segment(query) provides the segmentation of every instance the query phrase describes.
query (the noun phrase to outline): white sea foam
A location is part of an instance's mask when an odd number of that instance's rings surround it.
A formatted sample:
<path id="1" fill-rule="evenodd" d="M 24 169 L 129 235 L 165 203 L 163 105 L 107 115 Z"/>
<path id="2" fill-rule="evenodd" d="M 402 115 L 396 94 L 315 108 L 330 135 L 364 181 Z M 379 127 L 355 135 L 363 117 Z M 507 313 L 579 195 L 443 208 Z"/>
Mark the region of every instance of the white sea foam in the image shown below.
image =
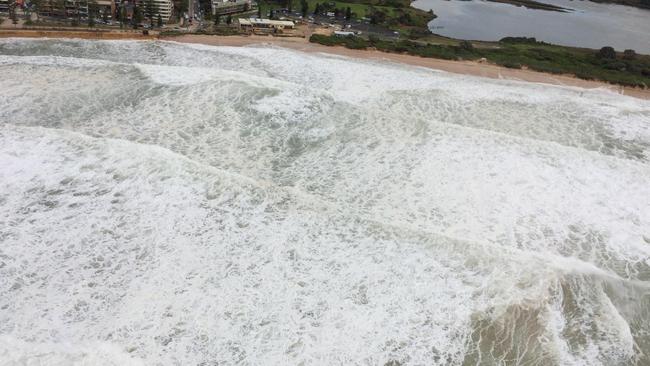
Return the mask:
<path id="1" fill-rule="evenodd" d="M 612 93 L 461 76 L 385 63 L 302 53 L 269 47 L 214 47 L 163 42 L 105 42 L 13 39 L 0 41 L 0 184 L 0 364 L 367 364 L 440 365 L 457 364 L 585 365 L 646 364 L 650 353 L 650 136 L 650 103 Z"/>
<path id="2" fill-rule="evenodd" d="M 131 357 L 118 346 L 109 343 L 95 342 L 85 344 L 81 343 L 71 344 L 36 344 L 32 342 L 26 342 L 7 336 L 0 336 L 0 357 L 2 364 L 7 366 L 30 365 L 51 365 L 55 366 L 80 365 L 104 365 L 127 366 L 137 366 L 142 365 L 141 361 Z"/>

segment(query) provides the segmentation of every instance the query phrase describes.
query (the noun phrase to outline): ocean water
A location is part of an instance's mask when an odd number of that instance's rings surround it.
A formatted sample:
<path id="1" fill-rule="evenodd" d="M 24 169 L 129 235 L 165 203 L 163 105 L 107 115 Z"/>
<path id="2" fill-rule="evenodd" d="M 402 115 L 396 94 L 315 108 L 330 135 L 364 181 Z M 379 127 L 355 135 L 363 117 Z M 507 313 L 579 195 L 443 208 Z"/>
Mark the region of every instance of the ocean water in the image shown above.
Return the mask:
<path id="1" fill-rule="evenodd" d="M 4 39 L 0 45 L 0 365 L 650 365 L 650 103 L 609 92 L 471 77 L 393 64 L 263 47 L 213 47 L 163 42 Z"/>

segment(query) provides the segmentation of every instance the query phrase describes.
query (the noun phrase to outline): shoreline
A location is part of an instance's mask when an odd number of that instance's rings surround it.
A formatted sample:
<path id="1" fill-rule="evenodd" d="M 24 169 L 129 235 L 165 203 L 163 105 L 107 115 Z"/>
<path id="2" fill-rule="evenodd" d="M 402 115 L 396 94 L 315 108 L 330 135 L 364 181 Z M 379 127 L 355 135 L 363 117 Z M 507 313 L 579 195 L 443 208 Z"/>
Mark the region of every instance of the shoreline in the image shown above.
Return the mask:
<path id="1" fill-rule="evenodd" d="M 182 35 L 182 36 L 159 38 L 162 40 L 218 46 L 241 46 L 265 44 L 282 47 L 308 53 L 324 53 L 361 59 L 393 62 L 439 70 L 458 74 L 475 76 L 496 79 L 512 80 L 561 86 L 578 87 L 588 89 L 606 89 L 615 93 L 646 100 L 650 100 L 650 89 L 640 89 L 611 84 L 602 81 L 584 80 L 571 75 L 558 75 L 523 69 L 511 69 L 492 64 L 469 61 L 456 61 L 422 57 L 411 55 L 390 53 L 373 50 L 359 50 L 349 49 L 342 46 L 326 46 L 310 42 L 303 38 L 277 38 L 270 36 L 226 36 L 196 35 Z"/>
<path id="2" fill-rule="evenodd" d="M 512 80 L 561 86 L 578 87 L 588 89 L 606 89 L 615 93 L 646 100 L 650 100 L 650 89 L 640 89 L 611 84 L 602 81 L 584 80 L 571 75 L 558 75 L 545 73 L 524 69 L 511 69 L 492 64 L 469 61 L 458 61 L 419 57 L 413 55 L 389 53 L 375 50 L 359 50 L 349 49 L 342 46 L 326 46 L 310 42 L 305 38 L 288 37 L 284 38 L 269 36 L 227 36 L 199 35 L 191 34 L 168 37 L 145 36 L 127 32 L 58 31 L 46 30 L 31 31 L 30 30 L 0 30 L 0 38 L 14 37 L 19 38 L 60 38 L 140 40 L 159 40 L 208 45 L 213 46 L 229 46 L 238 47 L 252 45 L 271 45 L 308 53 L 323 53 L 362 59 L 392 62 L 444 71 L 459 74 L 496 79 Z"/>

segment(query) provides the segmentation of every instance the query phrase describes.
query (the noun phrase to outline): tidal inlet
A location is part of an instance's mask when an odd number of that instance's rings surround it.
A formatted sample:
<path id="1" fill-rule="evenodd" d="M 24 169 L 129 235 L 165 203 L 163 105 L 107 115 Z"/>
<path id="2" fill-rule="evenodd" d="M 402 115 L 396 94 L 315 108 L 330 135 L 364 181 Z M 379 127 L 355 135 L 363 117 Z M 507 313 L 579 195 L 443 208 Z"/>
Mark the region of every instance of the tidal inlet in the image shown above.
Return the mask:
<path id="1" fill-rule="evenodd" d="M 294 51 L 271 46 L 217 47 L 166 42 L 2 39 L 0 49 L 0 365 L 552 365 L 650 365 L 650 102 L 607 91 L 481 78 L 392 63 Z"/>

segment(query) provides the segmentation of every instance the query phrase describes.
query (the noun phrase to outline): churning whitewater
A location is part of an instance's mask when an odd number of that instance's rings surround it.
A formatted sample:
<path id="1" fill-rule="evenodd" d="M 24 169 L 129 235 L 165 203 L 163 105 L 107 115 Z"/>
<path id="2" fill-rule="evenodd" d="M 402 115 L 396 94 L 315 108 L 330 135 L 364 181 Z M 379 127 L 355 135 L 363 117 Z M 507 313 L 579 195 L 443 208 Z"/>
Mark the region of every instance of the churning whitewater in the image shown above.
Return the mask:
<path id="1" fill-rule="evenodd" d="M 215 47 L 159 42 L 8 39 L 0 44 L 0 365 L 608 365 L 650 365 L 650 103 L 608 92 L 470 77 L 406 66 L 265 47 Z"/>

